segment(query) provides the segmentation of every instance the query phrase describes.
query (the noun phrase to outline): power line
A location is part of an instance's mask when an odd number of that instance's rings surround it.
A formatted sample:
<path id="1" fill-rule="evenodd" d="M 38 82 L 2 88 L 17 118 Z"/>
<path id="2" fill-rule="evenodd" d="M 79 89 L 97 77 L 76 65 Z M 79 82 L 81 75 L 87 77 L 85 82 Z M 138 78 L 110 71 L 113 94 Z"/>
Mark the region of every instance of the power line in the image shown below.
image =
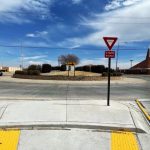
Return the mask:
<path id="1" fill-rule="evenodd" d="M 43 49 L 58 50 L 75 50 L 73 51 L 78 50 L 90 50 L 93 51 L 91 50 L 97 51 L 101 51 L 99 50 L 103 51 L 107 49 L 108 48 L 75 48 L 61 47 L 55 47 L 41 46 L 37 47 L 39 46 L 27 46 L 23 45 L 25 46 L 21 45 L 23 46 L 17 45 L 0 45 L 0 47 L 6 47 L 10 48 L 8 47 L 15 48 L 20 48 L 20 47 L 24 48 L 28 48 L 31 49 L 29 48 L 36 49 L 42 49 L 43 47 Z M 130 51 L 135 50 L 147 50 L 144 48 L 138 48 L 132 47 L 134 48 L 119 48 L 119 50 L 130 50 L 128 51 L 132 50 Z"/>

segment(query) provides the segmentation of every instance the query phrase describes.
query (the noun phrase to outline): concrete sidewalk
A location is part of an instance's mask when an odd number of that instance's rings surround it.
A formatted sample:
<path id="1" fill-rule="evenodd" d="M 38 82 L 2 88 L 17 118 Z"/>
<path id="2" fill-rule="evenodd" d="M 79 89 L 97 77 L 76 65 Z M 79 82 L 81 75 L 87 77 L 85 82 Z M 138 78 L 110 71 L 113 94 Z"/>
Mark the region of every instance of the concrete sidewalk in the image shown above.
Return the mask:
<path id="1" fill-rule="evenodd" d="M 70 100 L 65 101 L 64 100 L 60 101 L 10 101 L 12 102 L 5 101 L 1 101 L 0 106 L 0 126 L 1 128 L 5 127 L 9 128 L 14 127 L 20 128 L 47 127 L 78 128 L 89 128 L 107 130 L 127 129 L 131 131 L 145 132 L 148 130 L 145 128 L 141 128 L 141 120 L 136 119 L 137 125 L 136 127 L 134 119 L 133 121 L 133 116 L 138 118 L 138 116 L 142 114 L 136 112 L 132 107 L 130 110 L 128 104 L 121 103 L 113 101 L 111 101 L 111 106 L 106 106 L 106 101 L 93 100 L 81 101 Z"/>
<path id="2" fill-rule="evenodd" d="M 67 100 L 66 101 L 62 100 L 63 101 L 0 101 L 0 128 L 5 129 L 0 132 L 0 136 L 4 143 L 1 144 L 9 145 L 4 142 L 9 140 L 4 138 L 5 133 L 9 138 L 9 130 L 7 133 L 7 129 L 17 129 L 21 130 L 19 137 L 18 132 L 13 134 L 16 138 L 16 143 L 19 142 L 17 145 L 17 149 L 15 148 L 12 150 L 34 150 L 43 150 L 47 149 L 54 150 L 60 149 L 65 150 L 92 150 L 90 149 L 97 150 L 101 149 L 106 150 L 112 150 L 118 145 L 118 141 L 122 145 L 124 145 L 123 140 L 127 143 L 124 148 L 133 150 L 149 150 L 150 134 L 150 129 L 136 103 L 119 102 L 111 101 L 111 106 L 106 106 L 106 101 L 100 100 L 87 100 L 83 101 Z M 138 148 L 133 148 L 132 146 L 136 146 Z M 117 141 L 115 140 L 117 137 Z"/>

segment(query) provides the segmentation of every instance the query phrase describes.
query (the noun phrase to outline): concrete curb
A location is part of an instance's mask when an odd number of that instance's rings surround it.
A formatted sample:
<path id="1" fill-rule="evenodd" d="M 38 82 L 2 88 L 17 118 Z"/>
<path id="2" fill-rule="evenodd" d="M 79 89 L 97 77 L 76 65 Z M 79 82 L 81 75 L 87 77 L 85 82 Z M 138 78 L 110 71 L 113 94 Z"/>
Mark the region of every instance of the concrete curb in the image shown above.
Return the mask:
<path id="1" fill-rule="evenodd" d="M 67 81 L 63 80 L 36 80 L 28 79 L 24 79 L 16 78 L 9 77 L 5 78 L 0 78 L 0 81 L 3 82 L 7 82 L 11 83 L 9 82 L 16 83 L 26 83 L 41 84 L 45 84 L 45 83 L 58 85 L 63 84 L 70 84 L 81 85 L 79 84 L 86 85 L 90 84 L 94 85 L 105 84 L 107 83 L 107 80 L 95 81 L 69 81 L 65 80 Z M 111 80 L 111 83 L 114 84 L 131 84 L 131 83 L 133 84 L 135 81 L 135 84 L 140 83 L 138 84 L 146 83 L 146 81 L 145 80 L 136 78 L 137 79 L 131 78 L 121 77 L 121 79 L 119 80 Z M 134 82 L 132 81 L 134 80 Z"/>
<path id="2" fill-rule="evenodd" d="M 104 131 L 126 131 L 140 133 L 146 133 L 145 131 L 139 128 L 129 127 L 120 127 L 114 126 L 102 125 L 86 124 L 88 123 L 84 124 L 79 124 L 63 123 L 59 123 L 57 124 L 52 123 L 48 124 L 36 124 L 32 125 L 34 124 L 27 125 L 19 124 L 21 125 L 16 124 L 10 125 L 0 125 L 0 129 L 5 130 L 11 129 L 30 130 L 48 130 L 46 129 L 52 130 L 56 129 L 63 130 L 68 130 L 73 128 L 82 129 L 90 129 Z"/>
<path id="3" fill-rule="evenodd" d="M 137 99 L 138 100 L 135 100 L 140 109 L 143 113 L 149 122 L 150 120 L 150 116 L 146 109 L 141 102 Z"/>

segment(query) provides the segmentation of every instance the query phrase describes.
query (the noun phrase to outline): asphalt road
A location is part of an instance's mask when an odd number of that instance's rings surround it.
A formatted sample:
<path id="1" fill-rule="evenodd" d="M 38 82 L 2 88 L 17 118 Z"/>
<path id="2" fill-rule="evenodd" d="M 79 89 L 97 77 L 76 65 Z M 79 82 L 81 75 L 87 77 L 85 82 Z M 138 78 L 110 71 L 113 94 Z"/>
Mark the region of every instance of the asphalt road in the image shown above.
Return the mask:
<path id="1" fill-rule="evenodd" d="M 46 100 L 53 99 L 57 100 L 76 99 L 85 100 L 90 99 L 97 99 L 95 100 L 102 99 L 106 99 L 107 97 L 107 85 L 105 84 L 93 85 L 83 84 L 85 85 L 65 84 L 58 85 L 54 84 L 49 84 L 47 83 L 43 84 L 31 83 L 27 83 L 5 82 L 1 81 L 0 84 L 0 99 L 8 98 L 9 99 L 21 99 L 19 100 L 26 99 L 35 99 Z M 132 83 L 130 84 L 112 84 L 111 87 L 111 99 L 116 100 L 135 100 L 136 98 L 140 98 L 149 99 L 150 97 L 150 81 L 148 76 L 147 78 L 147 83 L 139 84 Z"/>

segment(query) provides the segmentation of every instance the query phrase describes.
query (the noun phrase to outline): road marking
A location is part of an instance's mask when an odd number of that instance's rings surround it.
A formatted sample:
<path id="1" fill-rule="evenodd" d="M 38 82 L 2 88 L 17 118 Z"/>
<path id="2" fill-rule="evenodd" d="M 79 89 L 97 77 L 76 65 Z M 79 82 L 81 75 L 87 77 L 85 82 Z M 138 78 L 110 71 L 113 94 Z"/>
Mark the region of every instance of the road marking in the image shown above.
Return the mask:
<path id="1" fill-rule="evenodd" d="M 112 132 L 111 135 L 111 150 L 140 150 L 139 147 L 136 137 L 132 132 Z"/>
<path id="2" fill-rule="evenodd" d="M 3 130 L 0 130 L 0 150 L 17 150 L 20 133 L 20 130 L 5 130 L 7 131 Z"/>
<path id="3" fill-rule="evenodd" d="M 136 100 L 136 102 L 139 107 L 144 114 L 145 116 L 148 120 L 149 122 L 150 120 L 150 116 L 146 109 L 139 100 Z"/>

